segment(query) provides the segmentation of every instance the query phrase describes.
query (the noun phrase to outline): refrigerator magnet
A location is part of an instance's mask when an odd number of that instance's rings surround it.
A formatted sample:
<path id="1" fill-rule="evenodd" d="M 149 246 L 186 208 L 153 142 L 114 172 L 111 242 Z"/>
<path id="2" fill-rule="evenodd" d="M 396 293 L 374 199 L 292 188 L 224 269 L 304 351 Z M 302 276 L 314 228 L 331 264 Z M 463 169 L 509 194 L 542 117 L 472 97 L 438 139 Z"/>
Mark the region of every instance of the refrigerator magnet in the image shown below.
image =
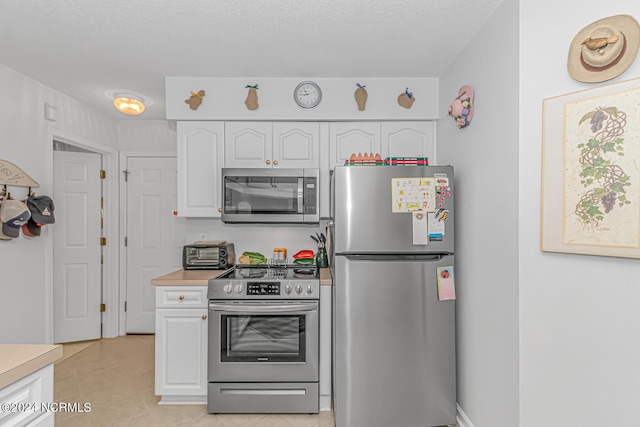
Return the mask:
<path id="1" fill-rule="evenodd" d="M 412 177 L 410 178 L 392 178 L 392 213 L 405 213 L 421 211 L 431 212 L 435 211 L 436 199 L 436 190 L 433 178 L 427 177 Z"/>
<path id="2" fill-rule="evenodd" d="M 428 223 L 427 212 L 418 211 L 412 213 L 412 231 L 413 245 L 428 245 Z"/>
<path id="3" fill-rule="evenodd" d="M 449 185 L 449 179 L 447 175 L 448 174 L 436 173 L 435 172 L 434 177 L 436 186 L 441 187 L 448 187 Z"/>
<path id="4" fill-rule="evenodd" d="M 433 212 L 428 213 L 428 237 L 429 241 L 442 241 L 445 234 L 445 221 L 440 219 L 441 214 L 440 209 L 439 211 Z"/>
<path id="5" fill-rule="evenodd" d="M 451 300 L 456 300 L 455 291 L 455 286 L 454 279 L 453 266 L 443 266 L 441 267 L 437 267 L 436 271 L 437 273 L 437 277 L 438 297 L 440 301 Z"/>

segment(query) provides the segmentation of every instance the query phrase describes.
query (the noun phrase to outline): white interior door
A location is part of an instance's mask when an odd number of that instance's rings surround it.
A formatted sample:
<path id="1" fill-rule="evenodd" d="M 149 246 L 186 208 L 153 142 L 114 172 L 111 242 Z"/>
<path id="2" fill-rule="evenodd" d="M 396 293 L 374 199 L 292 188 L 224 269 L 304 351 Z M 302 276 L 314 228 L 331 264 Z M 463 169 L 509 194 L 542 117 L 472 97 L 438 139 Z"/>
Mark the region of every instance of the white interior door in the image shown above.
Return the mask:
<path id="1" fill-rule="evenodd" d="M 173 216 L 177 209 L 176 194 L 176 169 L 177 163 L 175 157 L 128 157 L 127 161 L 126 232 L 127 241 L 126 252 L 126 333 L 153 333 L 155 329 L 155 292 L 150 283 L 151 279 L 182 268 L 182 249 L 184 242 L 186 219 Z"/>
<path id="2" fill-rule="evenodd" d="M 100 204 L 101 192 L 100 172 L 101 166 L 101 155 L 94 153 L 86 153 L 54 151 L 54 167 L 53 198 L 55 202 L 56 224 L 52 226 L 53 236 L 53 296 L 54 342 L 58 343 L 96 339 L 101 337 L 101 315 L 100 311 L 101 293 L 101 248 L 100 243 L 101 231 L 100 224 L 101 208 Z"/>

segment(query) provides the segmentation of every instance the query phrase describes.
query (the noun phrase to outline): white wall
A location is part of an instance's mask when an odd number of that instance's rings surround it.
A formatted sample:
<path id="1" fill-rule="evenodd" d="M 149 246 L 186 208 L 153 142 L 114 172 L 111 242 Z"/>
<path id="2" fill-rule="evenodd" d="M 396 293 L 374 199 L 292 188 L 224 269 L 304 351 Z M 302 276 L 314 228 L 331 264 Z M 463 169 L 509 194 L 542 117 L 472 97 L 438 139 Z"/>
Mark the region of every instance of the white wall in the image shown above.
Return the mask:
<path id="1" fill-rule="evenodd" d="M 122 151 L 169 151 L 176 152 L 176 143 L 177 139 L 176 130 L 176 124 L 174 121 L 160 120 L 124 120 L 118 122 L 117 128 L 118 138 L 118 148 Z"/>
<path id="2" fill-rule="evenodd" d="M 209 240 L 225 240 L 234 244 L 237 257 L 245 251 L 257 251 L 270 258 L 275 247 L 287 247 L 287 254 L 290 260 L 292 255 L 303 249 L 317 250 L 317 244 L 311 239 L 310 235 L 316 232 L 326 234 L 326 221 L 321 221 L 320 225 L 295 225 L 273 224 L 269 225 L 233 224 L 225 224 L 220 219 L 187 218 L 186 225 L 185 243 L 189 244 L 199 239 L 199 233 L 206 233 Z"/>
<path id="3" fill-rule="evenodd" d="M 518 3 L 513 1 L 505 1 L 449 68 L 440 79 L 440 119 L 438 125 L 438 164 L 454 164 L 456 192 L 456 228 L 457 346 L 458 404 L 474 427 L 513 427 L 518 425 L 518 126 Z M 448 106 L 457 95 L 460 87 L 467 84 L 475 88 L 474 117 L 472 123 L 464 129 L 458 129 L 453 119 L 447 115 Z"/>
<path id="4" fill-rule="evenodd" d="M 520 104 L 519 160 L 520 344 L 520 427 L 567 427 L 634 426 L 639 425 L 638 404 L 640 400 L 640 309 L 640 264 L 639 260 L 567 254 L 545 253 L 539 251 L 542 118 L 542 102 L 545 98 L 640 77 L 640 63 L 638 59 L 624 74 L 607 83 L 587 84 L 576 82 L 568 75 L 566 67 L 569 44 L 578 31 L 595 20 L 618 14 L 630 14 L 640 21 L 640 2 L 603 3 L 592 0 L 561 2 L 550 0 L 520 0 Z"/>
<path id="5" fill-rule="evenodd" d="M 0 127 L 2 134 L 0 141 L 0 157 L 17 165 L 40 184 L 40 188 L 34 190 L 39 195 L 51 195 L 51 126 L 61 133 L 105 146 L 116 147 L 116 128 L 115 123 L 69 98 L 0 64 Z M 22 236 L 10 241 L 0 241 L 0 343 L 42 343 L 47 341 L 49 305 L 45 303 L 47 292 L 46 285 L 47 260 L 45 256 L 45 249 L 51 234 L 47 228 L 56 225 L 46 226 L 39 238 L 26 238 Z M 49 122 L 44 119 L 44 108 L 45 102 L 57 108 L 57 121 Z M 12 197 L 20 199 L 26 198 L 27 188 L 9 187 Z"/>

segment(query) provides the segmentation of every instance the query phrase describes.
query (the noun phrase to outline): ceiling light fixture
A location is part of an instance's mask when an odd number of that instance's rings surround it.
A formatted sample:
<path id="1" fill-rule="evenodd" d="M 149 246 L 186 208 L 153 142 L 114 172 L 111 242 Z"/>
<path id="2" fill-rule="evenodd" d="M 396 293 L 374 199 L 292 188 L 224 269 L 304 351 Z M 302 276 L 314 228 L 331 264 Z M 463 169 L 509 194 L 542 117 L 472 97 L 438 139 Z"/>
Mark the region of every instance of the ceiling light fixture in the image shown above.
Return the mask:
<path id="1" fill-rule="evenodd" d="M 113 101 L 115 108 L 119 111 L 125 114 L 132 115 L 138 115 L 144 112 L 145 108 L 144 102 L 136 97 L 129 94 L 119 94 Z"/>
<path id="2" fill-rule="evenodd" d="M 115 108 L 122 113 L 129 115 L 137 115 L 142 114 L 147 106 L 152 104 L 152 102 L 141 94 L 126 90 L 116 89 L 118 90 L 106 90 L 105 95 L 112 100 Z"/>

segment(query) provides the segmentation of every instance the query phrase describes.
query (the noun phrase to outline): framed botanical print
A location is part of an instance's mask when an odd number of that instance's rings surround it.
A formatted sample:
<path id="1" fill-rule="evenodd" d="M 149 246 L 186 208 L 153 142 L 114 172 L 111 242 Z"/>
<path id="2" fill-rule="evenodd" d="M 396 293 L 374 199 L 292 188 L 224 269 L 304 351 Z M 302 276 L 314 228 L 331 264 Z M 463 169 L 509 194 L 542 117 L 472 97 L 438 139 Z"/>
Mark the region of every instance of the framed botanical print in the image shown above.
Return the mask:
<path id="1" fill-rule="evenodd" d="M 608 85 L 543 100 L 543 131 L 541 225 L 541 251 L 636 258 L 640 258 L 640 78 L 619 83 Z"/>

